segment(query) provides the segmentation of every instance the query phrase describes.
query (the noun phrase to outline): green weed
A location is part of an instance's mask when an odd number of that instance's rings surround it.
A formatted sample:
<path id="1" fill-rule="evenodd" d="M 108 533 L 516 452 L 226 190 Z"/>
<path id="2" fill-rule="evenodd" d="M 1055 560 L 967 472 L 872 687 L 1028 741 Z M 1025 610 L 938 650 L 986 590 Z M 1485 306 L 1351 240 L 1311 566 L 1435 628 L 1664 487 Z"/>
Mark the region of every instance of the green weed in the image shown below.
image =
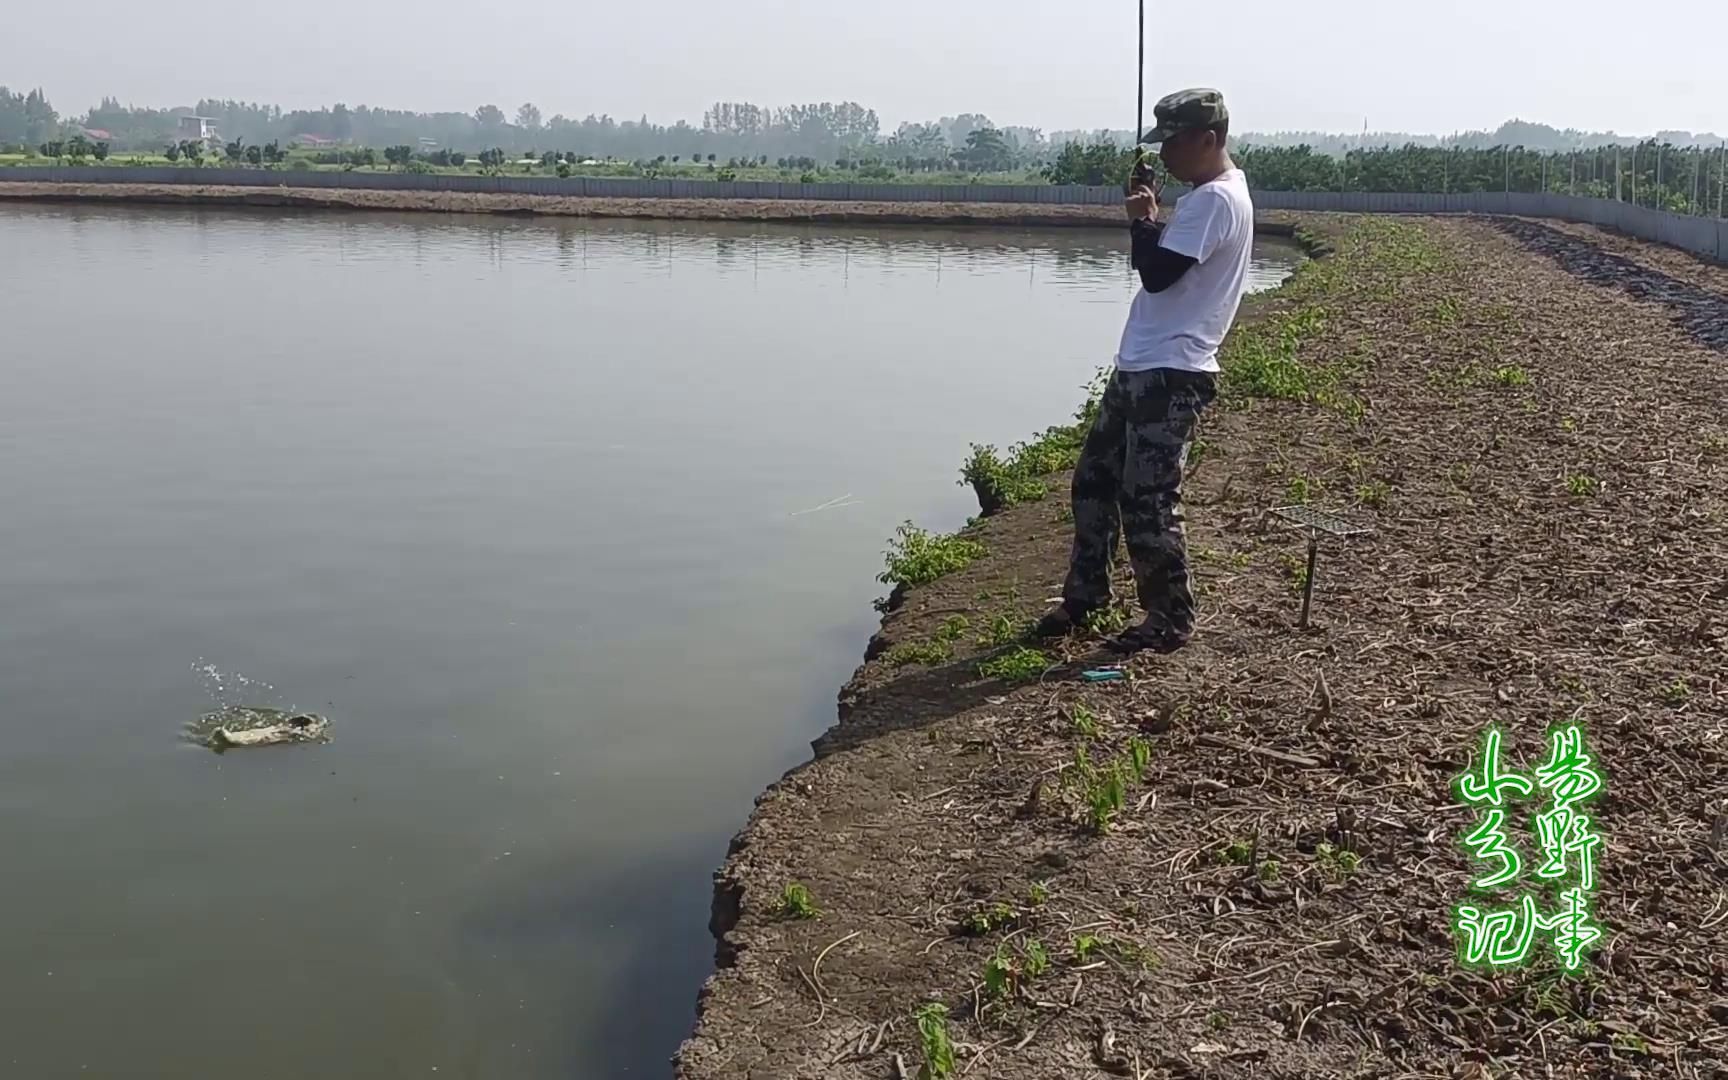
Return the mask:
<path id="1" fill-rule="evenodd" d="M 1002 902 L 998 902 L 978 909 L 967 916 L 960 923 L 961 932 L 969 936 L 982 936 L 1000 930 L 1013 928 L 1021 921 L 1021 914 L 1010 905 Z"/>
<path id="2" fill-rule="evenodd" d="M 884 584 L 914 586 L 926 584 L 966 567 L 986 553 L 984 545 L 975 541 L 952 535 L 947 536 L 932 534 L 907 522 L 901 525 L 892 539 L 886 557 L 886 569 L 877 579 Z"/>
<path id="3" fill-rule="evenodd" d="M 1091 739 L 1097 737 L 1099 730 L 1098 718 L 1084 704 L 1076 703 L 1071 710 L 1072 723 L 1076 733 L 1085 738 Z"/>
<path id="4" fill-rule="evenodd" d="M 1532 379 L 1521 366 L 1515 364 L 1501 366 L 1495 370 L 1492 377 L 1494 382 L 1503 387 L 1512 388 L 1520 388 L 1530 385 Z"/>
<path id="5" fill-rule="evenodd" d="M 1662 701 L 1669 706 L 1677 707 L 1686 703 L 1691 698 L 1691 689 L 1688 682 L 1682 677 L 1661 688 L 1660 694 Z"/>
<path id="6" fill-rule="evenodd" d="M 994 514 L 1007 507 L 1044 498 L 1047 493 L 1046 485 L 1034 475 L 1028 474 L 1009 461 L 1003 461 L 994 446 L 972 444 L 971 454 L 961 469 L 960 485 L 972 487 L 978 499 L 981 511 L 986 515 Z"/>
<path id="7" fill-rule="evenodd" d="M 1038 680 L 1051 665 L 1051 658 L 1042 651 L 1021 647 L 1017 647 L 1001 655 L 985 661 L 978 666 L 980 677 L 1014 683 Z"/>
<path id="8" fill-rule="evenodd" d="M 969 628 L 970 624 L 964 615 L 953 615 L 946 619 L 929 641 L 903 643 L 892 648 L 884 655 L 884 660 L 889 666 L 897 667 L 913 663 L 931 665 L 950 660 L 953 655 L 953 646 Z"/>
<path id="9" fill-rule="evenodd" d="M 1129 620 L 1129 612 L 1120 605 L 1113 604 L 1089 612 L 1085 618 L 1084 624 L 1088 630 L 1097 635 L 1106 637 L 1119 634 L 1127 628 Z"/>
<path id="10" fill-rule="evenodd" d="M 1135 777 L 1144 782 L 1150 766 L 1151 758 L 1151 745 L 1145 740 L 1137 736 L 1130 739 L 1130 753 Z"/>
<path id="11" fill-rule="evenodd" d="M 1125 806 L 1127 785 L 1120 762 L 1112 762 L 1109 768 L 1094 773 L 1086 793 L 1086 803 L 1089 823 L 1096 834 L 1101 835 L 1107 833 L 1115 817 Z"/>
<path id="12" fill-rule="evenodd" d="M 1005 947 L 999 946 L 996 952 L 986 963 L 984 971 L 984 984 L 990 996 L 998 999 L 1006 997 L 1017 988 L 1019 973 L 1013 961 L 1007 954 Z"/>
<path id="13" fill-rule="evenodd" d="M 1286 552 L 1280 556 L 1280 563 L 1293 591 L 1300 593 L 1306 588 L 1308 571 L 1305 557 Z"/>
<path id="14" fill-rule="evenodd" d="M 1589 497 L 1598 493 L 1600 489 L 1600 482 L 1595 478 L 1587 474 L 1575 474 L 1567 478 L 1566 485 L 1568 493 L 1576 497 Z"/>
<path id="15" fill-rule="evenodd" d="M 1049 955 L 1044 945 L 1036 939 L 1027 941 L 1022 948 L 1024 959 L 1025 975 L 1029 978 L 1036 978 L 1040 976 L 1048 969 L 1050 961 Z"/>
<path id="16" fill-rule="evenodd" d="M 939 664 L 951 659 L 953 655 L 952 644 L 942 639 L 924 642 L 909 642 L 896 645 L 889 649 L 883 656 L 884 663 L 892 667 L 899 667 L 911 664 L 930 665 Z"/>
<path id="17" fill-rule="evenodd" d="M 1032 906 L 1043 906 L 1049 901 L 1049 888 L 1044 882 L 1033 882 L 1029 887 L 1029 900 Z"/>
<path id="18" fill-rule="evenodd" d="M 1296 505 L 1305 505 L 1315 493 L 1319 485 L 1304 476 L 1298 476 L 1291 479 L 1286 486 L 1286 500 L 1290 503 Z"/>
<path id="19" fill-rule="evenodd" d="M 791 882 L 783 887 L 777 911 L 782 918 L 809 919 L 820 918 L 821 913 L 815 904 L 812 895 L 807 887 L 801 883 Z"/>
<path id="20" fill-rule="evenodd" d="M 1561 419 L 1560 426 L 1561 431 L 1568 433 L 1574 433 L 1577 429 L 1577 424 L 1573 417 L 1568 416 Z"/>
<path id="21" fill-rule="evenodd" d="M 1437 300 L 1430 315 L 1431 322 L 1442 325 L 1449 325 L 1457 323 L 1462 318 L 1462 307 L 1457 299 L 1449 296 Z"/>
<path id="22" fill-rule="evenodd" d="M 920 1008 L 915 1014 L 924 1061 L 918 1073 L 918 1080 L 949 1080 L 955 1072 L 955 1055 L 948 1028 L 948 1009 L 939 1003 L 930 1003 Z"/>
<path id="23" fill-rule="evenodd" d="M 1222 1011 L 1211 1011 L 1206 1018 L 1206 1025 L 1209 1030 L 1216 1032 L 1222 1031 L 1229 1027 L 1231 1022 L 1229 1015 Z"/>
<path id="24" fill-rule="evenodd" d="M 1084 964 L 1088 962 L 1091 956 L 1103 946 L 1103 941 L 1095 935 L 1086 934 L 1075 937 L 1073 944 L 1073 949 L 1077 962 Z"/>
<path id="25" fill-rule="evenodd" d="M 1254 853 L 1254 847 L 1251 841 L 1239 838 L 1232 841 L 1217 852 L 1218 861 L 1232 865 L 1247 866 Z"/>
<path id="26" fill-rule="evenodd" d="M 1355 852 L 1345 849 L 1341 849 L 1329 843 L 1320 843 L 1316 849 L 1316 859 L 1321 872 L 1330 880 L 1336 882 L 1341 881 L 1354 874 L 1360 864 L 1360 856 Z"/>
<path id="27" fill-rule="evenodd" d="M 1325 312 L 1320 307 L 1307 307 L 1241 327 L 1228 340 L 1222 362 L 1221 394 L 1228 399 L 1238 400 L 1256 398 L 1303 401 L 1311 400 L 1323 379 L 1297 358 L 1302 343 L 1322 329 L 1325 323 Z"/>
<path id="28" fill-rule="evenodd" d="M 1262 882 L 1271 883 L 1278 881 L 1280 877 L 1281 869 L 1278 860 L 1268 859 L 1260 864 L 1256 872 Z"/>
<path id="29" fill-rule="evenodd" d="M 1382 481 L 1377 480 L 1370 483 L 1358 486 L 1356 490 L 1356 497 L 1362 505 L 1373 508 L 1383 507 L 1390 495 L 1390 490 L 1387 484 Z"/>
<path id="30" fill-rule="evenodd" d="M 978 643 L 983 646 L 994 648 L 1001 648 L 1017 644 L 1025 638 L 1030 628 L 1029 623 L 1023 620 L 1017 620 L 1007 615 L 998 615 L 991 619 L 984 634 L 980 636 Z"/>

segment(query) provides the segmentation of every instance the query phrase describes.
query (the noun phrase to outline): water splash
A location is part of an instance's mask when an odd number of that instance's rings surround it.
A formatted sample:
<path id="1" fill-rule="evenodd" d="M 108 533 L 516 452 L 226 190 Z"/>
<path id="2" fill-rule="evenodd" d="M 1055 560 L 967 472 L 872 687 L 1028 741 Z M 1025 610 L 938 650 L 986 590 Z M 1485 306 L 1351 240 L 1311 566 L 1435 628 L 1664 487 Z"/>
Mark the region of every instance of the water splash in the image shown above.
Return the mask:
<path id="1" fill-rule="evenodd" d="M 281 694 L 273 685 L 237 672 L 226 672 L 202 658 L 191 664 L 191 670 L 211 700 L 214 712 L 220 713 L 244 706 L 268 706 L 290 711 L 295 707 L 284 701 Z"/>

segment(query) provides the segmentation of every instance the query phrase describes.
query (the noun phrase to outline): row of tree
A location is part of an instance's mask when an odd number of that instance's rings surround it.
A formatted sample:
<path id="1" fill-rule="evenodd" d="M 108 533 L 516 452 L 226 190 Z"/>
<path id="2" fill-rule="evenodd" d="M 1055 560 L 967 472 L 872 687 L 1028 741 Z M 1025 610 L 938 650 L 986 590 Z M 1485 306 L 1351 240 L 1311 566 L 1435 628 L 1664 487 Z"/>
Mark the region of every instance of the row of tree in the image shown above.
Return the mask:
<path id="1" fill-rule="evenodd" d="M 1728 147 L 1678 146 L 1650 139 L 1633 145 L 1547 153 L 1511 146 L 1477 149 L 1418 146 L 1352 150 L 1337 158 L 1304 145 L 1294 147 L 1249 145 L 1233 148 L 1232 155 L 1257 189 L 1273 191 L 1339 191 L 1434 193 L 1501 191 L 1563 193 L 1621 200 L 1680 213 L 1721 214 L 1728 180 Z M 1061 184 L 1117 184 L 1126 181 L 1134 154 L 1107 141 L 1065 146 L 1045 170 L 1046 179 Z"/>

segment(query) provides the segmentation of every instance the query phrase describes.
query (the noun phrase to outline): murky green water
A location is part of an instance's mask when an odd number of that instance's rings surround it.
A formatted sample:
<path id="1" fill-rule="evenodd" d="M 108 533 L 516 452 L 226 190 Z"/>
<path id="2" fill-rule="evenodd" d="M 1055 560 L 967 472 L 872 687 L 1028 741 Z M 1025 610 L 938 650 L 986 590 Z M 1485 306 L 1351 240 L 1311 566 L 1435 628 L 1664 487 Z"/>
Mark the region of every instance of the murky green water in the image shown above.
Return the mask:
<path id="1" fill-rule="evenodd" d="M 0 610 L 0 1076 L 593 1078 L 664 1074 L 710 962 L 708 877 L 762 787 L 805 756 L 871 631 L 882 540 L 902 518 L 951 529 L 973 508 L 954 478 L 969 441 L 1011 442 L 1070 413 L 1088 376 L 1110 357 L 1134 286 L 1117 233 L 848 231 L 661 223 L 544 223 L 465 218 L 0 207 Z M 178 737 L 211 703 L 202 666 L 271 684 L 239 693 L 329 716 L 334 742 L 214 755 Z"/>

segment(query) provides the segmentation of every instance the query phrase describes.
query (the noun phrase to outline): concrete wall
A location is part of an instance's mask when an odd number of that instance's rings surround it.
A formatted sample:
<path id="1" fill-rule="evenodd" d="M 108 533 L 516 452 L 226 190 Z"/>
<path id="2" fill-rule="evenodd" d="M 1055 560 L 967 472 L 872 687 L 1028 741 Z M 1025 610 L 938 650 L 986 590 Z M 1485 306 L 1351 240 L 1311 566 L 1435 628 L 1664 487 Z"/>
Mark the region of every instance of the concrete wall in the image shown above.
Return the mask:
<path id="1" fill-rule="evenodd" d="M 283 186 L 620 198 L 685 198 L 1098 205 L 1117 205 L 1122 195 L 1114 187 L 1015 185 L 957 185 L 743 182 L 452 175 L 359 172 L 304 172 L 255 169 L 99 166 L 0 168 L 0 181 L 225 185 L 259 187 Z M 1256 191 L 1256 205 L 1263 209 L 1323 212 L 1382 213 L 1487 213 L 1551 218 L 1609 226 L 1646 239 L 1679 247 L 1728 264 L 1728 221 L 1666 213 L 1615 201 L 1539 193 L 1395 194 L 1388 193 Z"/>

